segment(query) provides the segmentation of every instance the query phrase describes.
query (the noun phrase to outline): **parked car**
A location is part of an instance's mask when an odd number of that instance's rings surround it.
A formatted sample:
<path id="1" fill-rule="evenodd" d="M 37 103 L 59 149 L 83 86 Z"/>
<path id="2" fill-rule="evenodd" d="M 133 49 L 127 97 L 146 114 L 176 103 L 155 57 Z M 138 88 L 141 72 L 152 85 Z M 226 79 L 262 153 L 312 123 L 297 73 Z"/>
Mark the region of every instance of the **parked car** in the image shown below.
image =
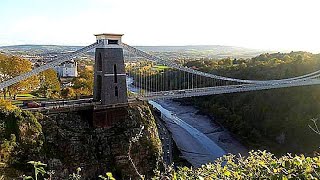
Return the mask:
<path id="1" fill-rule="evenodd" d="M 28 104 L 27 102 L 27 107 L 30 108 L 37 108 L 41 106 L 42 105 L 36 102 L 29 102 Z"/>

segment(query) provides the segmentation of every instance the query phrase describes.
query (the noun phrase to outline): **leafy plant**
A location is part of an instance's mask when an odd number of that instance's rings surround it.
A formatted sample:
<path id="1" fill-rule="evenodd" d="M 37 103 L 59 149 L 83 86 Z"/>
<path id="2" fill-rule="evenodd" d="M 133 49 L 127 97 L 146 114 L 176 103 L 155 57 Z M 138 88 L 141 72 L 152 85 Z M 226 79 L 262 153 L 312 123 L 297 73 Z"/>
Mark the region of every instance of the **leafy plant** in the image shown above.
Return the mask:
<path id="1" fill-rule="evenodd" d="M 16 106 L 12 105 L 12 103 L 10 101 L 6 100 L 0 99 L 0 108 L 6 110 L 11 111 L 17 108 Z"/>
<path id="2" fill-rule="evenodd" d="M 81 178 L 80 171 L 81 173 L 81 168 L 79 167 L 75 170 L 78 172 L 69 175 L 69 180 L 80 180 Z"/>
<path id="3" fill-rule="evenodd" d="M 106 176 L 99 175 L 101 176 L 98 177 L 104 180 L 116 180 L 113 176 L 111 172 L 106 173 Z"/>
<path id="4" fill-rule="evenodd" d="M 196 169 L 185 167 L 179 167 L 178 170 L 173 170 L 171 173 L 171 179 L 183 180 L 186 179 L 198 179 L 196 180 L 211 179 L 280 179 L 284 180 L 291 179 L 320 179 L 320 156 L 312 157 L 305 157 L 304 155 L 300 155 L 300 156 L 288 154 L 279 158 L 276 157 L 272 154 L 265 151 L 251 151 L 248 157 L 244 157 L 232 155 L 227 155 L 222 157 L 211 163 L 206 164 L 201 167 Z M 162 177 L 156 177 L 154 179 L 162 180 Z"/>
<path id="5" fill-rule="evenodd" d="M 28 163 L 33 165 L 34 171 L 34 177 L 36 178 L 34 178 L 30 176 L 23 176 L 23 178 L 24 180 L 33 179 L 38 180 L 38 176 L 40 173 L 43 177 L 46 173 L 47 174 L 46 170 L 43 168 L 47 166 L 47 165 L 39 161 L 29 161 Z"/>

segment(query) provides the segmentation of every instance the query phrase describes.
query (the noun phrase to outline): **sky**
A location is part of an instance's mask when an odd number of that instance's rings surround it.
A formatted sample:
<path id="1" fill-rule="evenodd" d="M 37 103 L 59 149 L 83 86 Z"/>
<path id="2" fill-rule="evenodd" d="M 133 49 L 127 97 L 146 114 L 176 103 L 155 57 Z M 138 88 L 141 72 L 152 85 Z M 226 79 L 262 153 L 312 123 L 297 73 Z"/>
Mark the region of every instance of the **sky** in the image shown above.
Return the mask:
<path id="1" fill-rule="evenodd" d="M 315 0 L 0 0 L 0 45 L 37 44 L 64 45 L 89 45 L 95 41 L 93 34 L 104 33 L 124 33 L 123 42 L 134 45 L 226 45 L 269 50 L 303 50 L 320 53 L 320 0 Z"/>

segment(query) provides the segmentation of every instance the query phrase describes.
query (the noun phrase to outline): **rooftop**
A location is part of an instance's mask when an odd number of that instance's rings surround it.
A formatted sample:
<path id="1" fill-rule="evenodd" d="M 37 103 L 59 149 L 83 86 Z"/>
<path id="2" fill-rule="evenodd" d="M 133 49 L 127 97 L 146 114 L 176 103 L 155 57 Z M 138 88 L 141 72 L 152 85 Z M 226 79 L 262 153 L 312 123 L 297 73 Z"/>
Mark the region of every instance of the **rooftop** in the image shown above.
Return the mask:
<path id="1" fill-rule="evenodd" d="M 109 33 L 102 33 L 100 34 L 93 34 L 96 36 L 108 36 L 106 37 L 110 36 L 114 36 L 112 37 L 116 36 L 120 36 L 120 37 L 124 35 L 125 34 L 121 34 Z"/>

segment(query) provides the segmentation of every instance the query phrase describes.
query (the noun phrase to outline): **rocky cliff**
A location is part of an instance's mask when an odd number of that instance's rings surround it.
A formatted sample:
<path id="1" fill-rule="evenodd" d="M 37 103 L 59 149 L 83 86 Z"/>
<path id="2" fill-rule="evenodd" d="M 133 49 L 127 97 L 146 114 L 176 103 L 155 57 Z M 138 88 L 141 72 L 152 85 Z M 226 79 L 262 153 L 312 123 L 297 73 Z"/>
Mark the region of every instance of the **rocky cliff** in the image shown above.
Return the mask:
<path id="1" fill-rule="evenodd" d="M 77 112 L 63 113 L 47 116 L 45 116 L 39 121 L 42 127 L 43 141 L 42 147 L 38 154 L 27 160 L 40 160 L 48 165 L 47 169 L 55 170 L 54 179 L 65 179 L 79 167 L 82 168 L 81 173 L 83 179 L 96 179 L 99 175 L 103 175 L 107 172 L 112 172 L 117 179 L 138 179 L 138 176 L 128 158 L 129 143 L 130 139 L 140 132 L 143 126 L 143 134 L 138 141 L 132 143 L 131 156 L 140 174 L 144 174 L 148 180 L 153 174 L 153 170 L 157 168 L 162 152 L 161 146 L 156 125 L 155 120 L 147 104 L 140 103 L 140 104 L 131 105 L 126 109 L 128 116 L 124 119 L 115 122 L 111 128 L 92 128 L 88 119 L 81 113 Z"/>

